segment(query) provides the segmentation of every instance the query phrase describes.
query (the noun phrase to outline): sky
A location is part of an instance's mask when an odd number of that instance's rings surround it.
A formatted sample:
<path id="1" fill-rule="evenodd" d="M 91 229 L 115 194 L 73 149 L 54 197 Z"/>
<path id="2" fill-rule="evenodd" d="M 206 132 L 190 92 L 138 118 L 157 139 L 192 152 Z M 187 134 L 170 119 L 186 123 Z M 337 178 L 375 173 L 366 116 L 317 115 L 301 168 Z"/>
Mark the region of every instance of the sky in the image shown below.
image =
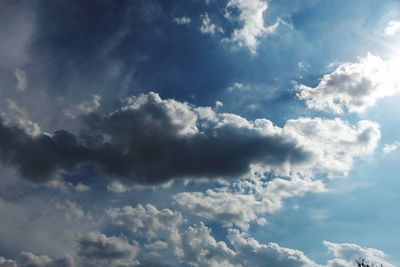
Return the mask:
<path id="1" fill-rule="evenodd" d="M 371 265 L 400 266 L 399 246 L 400 158 L 400 107 L 400 2 L 388 0 L 325 1 L 321 0 L 102 0 L 98 1 L 58 0 L 1 0 L 0 5 L 0 267 L 111 267 L 222 266 L 337 267 L 356 266 L 356 260 L 364 259 Z"/>

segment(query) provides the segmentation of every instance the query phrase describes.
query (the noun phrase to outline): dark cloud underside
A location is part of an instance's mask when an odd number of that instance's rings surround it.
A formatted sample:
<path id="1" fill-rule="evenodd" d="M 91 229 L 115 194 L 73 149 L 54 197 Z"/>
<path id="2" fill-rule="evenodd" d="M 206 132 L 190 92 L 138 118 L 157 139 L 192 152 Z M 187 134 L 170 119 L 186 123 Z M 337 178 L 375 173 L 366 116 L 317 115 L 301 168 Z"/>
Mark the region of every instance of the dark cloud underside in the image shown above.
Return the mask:
<path id="1" fill-rule="evenodd" d="M 243 127 L 232 123 L 218 127 L 214 126 L 203 127 L 201 132 L 193 134 L 181 134 L 182 127 L 174 123 L 174 118 L 168 112 L 165 104 L 150 100 L 136 109 L 122 109 L 109 115 L 105 115 L 94 113 L 87 115 L 84 119 L 87 128 L 82 134 L 80 138 L 64 130 L 56 131 L 52 136 L 44 134 L 34 137 L 29 135 L 19 128 L 0 122 L 0 156 L 3 162 L 17 167 L 21 175 L 36 182 L 46 181 L 58 170 L 66 171 L 71 170 L 83 164 L 94 164 L 104 175 L 123 178 L 142 183 L 157 183 L 180 177 L 237 177 L 248 172 L 251 164 L 260 163 L 277 166 L 287 163 L 295 164 L 309 159 L 310 154 L 293 141 L 289 141 L 279 135 L 264 135 L 255 129 Z"/>

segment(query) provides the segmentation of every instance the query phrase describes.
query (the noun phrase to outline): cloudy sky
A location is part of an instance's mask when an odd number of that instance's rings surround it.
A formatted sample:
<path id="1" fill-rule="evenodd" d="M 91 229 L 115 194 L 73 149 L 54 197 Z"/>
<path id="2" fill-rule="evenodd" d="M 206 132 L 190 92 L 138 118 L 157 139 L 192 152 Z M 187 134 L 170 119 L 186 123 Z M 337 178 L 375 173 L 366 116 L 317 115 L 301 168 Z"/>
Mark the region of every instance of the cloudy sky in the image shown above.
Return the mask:
<path id="1" fill-rule="evenodd" d="M 400 182 L 398 175 L 400 155 L 400 106 L 400 3 L 395 0 L 143 0 L 127 1 L 31 0 L 0 0 L 0 267 L 235 266 L 326 267 L 353 266 L 358 258 L 386 266 L 399 266 Z"/>

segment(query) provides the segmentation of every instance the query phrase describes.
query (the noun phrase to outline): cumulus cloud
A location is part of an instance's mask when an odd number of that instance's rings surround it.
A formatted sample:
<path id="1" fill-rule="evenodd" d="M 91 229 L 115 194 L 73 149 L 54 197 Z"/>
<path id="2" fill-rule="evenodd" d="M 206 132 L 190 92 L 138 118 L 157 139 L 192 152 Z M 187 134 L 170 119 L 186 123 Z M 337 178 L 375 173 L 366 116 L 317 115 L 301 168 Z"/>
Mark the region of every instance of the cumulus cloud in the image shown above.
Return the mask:
<path id="1" fill-rule="evenodd" d="M 79 137 L 64 130 L 57 131 L 52 135 L 45 133 L 34 136 L 29 135 L 19 126 L 0 121 L 0 158 L 3 163 L 15 166 L 23 176 L 37 182 L 45 181 L 51 179 L 56 171 L 69 171 L 83 164 L 92 164 L 105 175 L 147 184 L 165 182 L 178 177 L 224 178 L 241 177 L 256 168 L 282 170 L 315 170 L 344 173 L 350 169 L 354 159 L 369 155 L 375 148 L 380 137 L 379 126 L 375 123 L 368 121 L 361 121 L 354 127 L 339 119 L 331 120 L 303 118 L 288 121 L 282 129 L 266 119 L 249 120 L 234 114 L 215 112 L 211 107 L 196 107 L 189 104 L 170 99 L 162 100 L 157 93 L 149 94 L 125 99 L 117 110 L 108 114 L 93 112 L 84 117 L 85 127 Z"/>
<path id="2" fill-rule="evenodd" d="M 236 226 L 246 230 L 249 226 L 249 222 L 258 222 L 262 215 L 275 212 L 282 208 L 284 199 L 296 196 L 301 196 L 308 192 L 324 192 L 325 188 L 322 182 L 296 178 L 291 180 L 275 179 L 270 182 L 260 181 L 254 180 L 240 181 L 228 187 L 214 189 L 210 189 L 205 192 L 187 192 L 179 193 L 174 196 L 177 203 L 194 214 L 209 220 L 218 222 L 229 227 Z"/>
<path id="3" fill-rule="evenodd" d="M 118 180 L 114 180 L 107 186 L 107 190 L 114 193 L 123 193 L 129 190 L 129 188 L 119 181 Z"/>
<path id="4" fill-rule="evenodd" d="M 191 19 L 189 17 L 183 16 L 181 17 L 177 17 L 173 19 L 175 23 L 182 25 L 183 24 L 189 24 L 191 23 Z"/>
<path id="5" fill-rule="evenodd" d="M 179 228 L 185 221 L 180 212 L 167 209 L 163 209 L 161 210 L 150 204 L 144 205 L 139 205 L 135 207 L 130 206 L 126 206 L 122 208 L 111 208 L 107 210 L 107 213 L 115 225 L 122 226 L 136 236 L 144 239 L 144 243 L 148 248 L 152 248 L 157 250 L 162 249 L 167 249 L 174 251 L 174 255 L 181 256 L 182 252 L 178 244 L 180 241 Z"/>
<path id="6" fill-rule="evenodd" d="M 126 238 L 114 236 L 107 236 L 98 232 L 91 232 L 83 236 L 78 237 L 77 242 L 79 246 L 78 255 L 83 258 L 84 266 L 132 266 L 138 263 L 135 259 L 140 248 L 135 244 L 130 244 L 126 239 Z"/>
<path id="7" fill-rule="evenodd" d="M 242 263 L 242 266 L 265 266 L 266 262 L 270 266 L 300 267 L 301 266 L 308 267 L 317 266 L 319 265 L 311 260 L 300 251 L 293 249 L 282 247 L 275 243 L 261 244 L 253 238 L 246 238 L 237 230 L 228 230 L 228 239 L 235 249 L 237 254 L 235 261 Z"/>
<path id="8" fill-rule="evenodd" d="M 297 167 L 296 168 L 304 172 L 311 170 L 322 173 L 327 173 L 329 177 L 334 177 L 338 175 L 346 175 L 351 169 L 355 160 L 361 158 L 371 155 L 376 148 L 381 137 L 378 123 L 365 120 L 361 120 L 355 125 L 351 125 L 347 122 L 337 118 L 332 120 L 317 118 L 300 118 L 293 120 L 288 120 L 283 129 L 289 134 L 295 136 L 298 141 L 308 150 L 314 155 L 313 160 L 309 164 Z"/>
<path id="9" fill-rule="evenodd" d="M 400 21 L 398 20 L 390 20 L 387 24 L 384 30 L 384 34 L 388 36 L 392 36 L 397 34 L 400 30 Z"/>
<path id="10" fill-rule="evenodd" d="M 238 21 L 241 23 L 242 27 L 234 30 L 231 37 L 227 40 L 235 43 L 240 47 L 244 46 L 248 48 L 252 53 L 256 52 L 259 42 L 260 37 L 271 34 L 275 33 L 280 23 L 280 20 L 274 24 L 267 27 L 265 25 L 263 16 L 268 7 L 267 1 L 261 0 L 229 0 L 226 7 L 226 11 L 225 15 L 229 20 Z M 239 13 L 237 17 L 233 15 L 232 9 L 236 9 Z"/>
<path id="11" fill-rule="evenodd" d="M 218 32 L 222 33 L 223 31 L 223 29 L 215 24 L 213 23 L 208 14 L 209 13 L 205 13 L 201 15 L 200 16 L 201 22 L 200 31 L 204 34 L 210 34 L 212 35 Z"/>
<path id="12" fill-rule="evenodd" d="M 162 100 L 156 93 L 126 99 L 119 109 L 109 114 L 90 113 L 85 118 L 87 129 L 82 135 L 82 141 L 72 134 L 64 130 L 57 131 L 52 135 L 43 133 L 35 137 L 30 136 L 17 126 L 0 123 L 0 156 L 3 162 L 16 166 L 22 175 L 36 181 L 48 180 L 56 170 L 70 170 L 80 164 L 91 163 L 97 166 L 104 174 L 120 177 L 128 177 L 142 183 L 156 183 L 179 177 L 235 177 L 247 173 L 252 163 L 261 163 L 273 166 L 302 163 L 310 158 L 310 153 L 304 150 L 295 140 L 281 134 L 279 129 L 267 120 L 250 121 L 233 114 L 217 114 L 209 107 L 194 107 L 188 104 L 172 100 Z"/>
<path id="13" fill-rule="evenodd" d="M 207 226 L 200 222 L 199 224 L 194 225 L 187 228 L 182 235 L 182 248 L 184 252 L 183 259 L 187 262 L 194 266 L 233 266 L 231 259 L 235 256 L 235 252 L 228 248 L 227 244 L 222 241 L 218 241 L 212 236 L 211 231 Z"/>
<path id="14" fill-rule="evenodd" d="M 345 112 L 356 113 L 364 112 L 368 108 L 374 106 L 378 99 L 397 93 L 400 89 L 399 85 L 398 70 L 399 63 L 395 61 L 387 61 L 383 60 L 378 56 L 368 54 L 365 58 L 361 58 L 359 63 L 344 63 L 340 65 L 331 73 L 324 75 L 316 87 L 311 87 L 301 84 L 296 86 L 297 94 L 298 98 L 305 101 L 308 108 L 309 108 L 341 114 Z"/>
<path id="15" fill-rule="evenodd" d="M 301 118 L 296 120 L 289 120 L 281 130 L 283 134 L 296 139 L 306 150 L 311 152 L 313 156 L 311 160 L 296 166 L 283 166 L 273 169 L 275 173 L 282 173 L 292 177 L 288 179 L 277 178 L 271 181 L 263 177 L 264 167 L 253 166 L 256 175 L 249 179 L 236 181 L 228 186 L 219 187 L 202 192 L 181 192 L 174 196 L 176 202 L 190 212 L 206 219 L 216 221 L 227 226 L 237 226 L 246 230 L 251 222 L 258 222 L 261 216 L 278 211 L 283 205 L 284 200 L 291 197 L 303 195 L 308 192 L 322 192 L 326 190 L 322 182 L 308 178 L 317 173 L 327 174 L 331 178 L 338 176 L 346 175 L 351 168 L 355 159 L 370 155 L 375 149 L 380 138 L 379 126 L 375 123 L 367 121 L 361 121 L 356 125 L 352 126 L 339 119 L 332 120 L 320 119 Z"/>
<path id="16" fill-rule="evenodd" d="M 106 210 L 114 224 L 119 226 L 121 230 L 131 232 L 136 240 L 141 240 L 140 254 L 136 257 L 143 263 L 149 262 L 155 266 L 159 266 L 158 262 L 173 266 L 179 262 L 193 266 L 234 266 L 238 267 L 251 266 L 263 266 L 267 263 L 271 266 L 315 267 L 352 266 L 356 260 L 362 258 L 371 263 L 381 263 L 385 266 L 393 266 L 386 259 L 386 255 L 382 251 L 370 248 L 363 248 L 355 244 L 338 244 L 326 241 L 323 243 L 334 258 L 323 264 L 318 264 L 306 256 L 302 251 L 281 246 L 275 243 L 269 243 L 263 244 L 251 237 L 246 233 L 228 226 L 226 239 L 219 241 L 213 233 L 212 229 L 203 222 L 192 223 L 190 218 L 184 219 L 179 211 L 175 211 L 168 209 L 160 209 L 150 204 L 145 205 L 127 206 L 120 208 L 113 208 Z M 271 195 L 275 191 L 281 191 L 282 182 L 279 182 L 268 191 Z M 297 184 L 294 184 L 291 189 L 283 190 L 282 195 L 291 195 Z M 260 206 L 269 204 L 267 202 L 263 202 Z M 222 201 L 213 205 L 221 205 Z M 238 191 L 243 190 L 237 187 Z"/>
<path id="17" fill-rule="evenodd" d="M 355 244 L 340 244 L 324 241 L 323 243 L 330 253 L 334 255 L 337 259 L 330 260 L 326 266 L 339 267 L 344 267 L 354 265 L 355 260 L 365 259 L 371 266 L 382 266 L 395 267 L 391 263 L 386 260 L 387 255 L 382 251 L 377 249 L 369 248 L 365 248 Z"/>
<path id="18" fill-rule="evenodd" d="M 28 112 L 14 101 L 9 99 L 7 99 L 6 104 L 6 108 L 1 113 L 0 121 L 2 118 L 5 124 L 13 124 L 24 130 L 26 133 L 32 136 L 36 136 L 40 134 L 41 130 L 40 126 L 36 123 L 32 122 L 29 117 Z"/>
<path id="19" fill-rule="evenodd" d="M 395 151 L 399 148 L 400 144 L 400 142 L 399 141 L 395 141 L 394 143 L 389 144 L 385 144 L 382 151 L 386 154 L 389 154 Z"/>

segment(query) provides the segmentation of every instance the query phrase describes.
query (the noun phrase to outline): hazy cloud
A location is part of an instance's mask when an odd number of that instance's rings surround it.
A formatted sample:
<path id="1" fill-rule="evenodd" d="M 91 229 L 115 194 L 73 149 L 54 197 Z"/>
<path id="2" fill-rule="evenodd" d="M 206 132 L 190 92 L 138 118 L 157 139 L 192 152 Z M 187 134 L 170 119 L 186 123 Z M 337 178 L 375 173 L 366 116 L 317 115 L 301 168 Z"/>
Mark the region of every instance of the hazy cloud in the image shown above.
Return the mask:
<path id="1" fill-rule="evenodd" d="M 212 21 L 207 13 L 203 13 L 205 14 L 200 15 L 201 23 L 200 31 L 204 34 L 210 34 L 212 35 L 218 32 L 222 33 L 223 31 L 223 29 L 212 22 Z"/>

